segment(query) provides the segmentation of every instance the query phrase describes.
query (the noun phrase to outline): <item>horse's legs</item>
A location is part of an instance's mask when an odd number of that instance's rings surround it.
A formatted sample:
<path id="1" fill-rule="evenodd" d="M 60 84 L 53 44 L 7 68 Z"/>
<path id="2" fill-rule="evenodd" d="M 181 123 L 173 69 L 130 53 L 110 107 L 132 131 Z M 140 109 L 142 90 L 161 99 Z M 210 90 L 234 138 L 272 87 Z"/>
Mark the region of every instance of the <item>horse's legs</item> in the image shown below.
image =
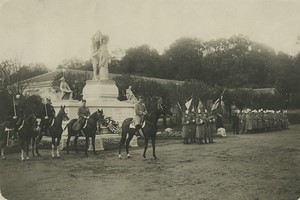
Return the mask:
<path id="1" fill-rule="evenodd" d="M 77 144 L 78 138 L 78 134 L 76 134 L 74 140 L 74 144 L 76 153 L 78 153 Z"/>
<path id="2" fill-rule="evenodd" d="M 67 146 L 66 151 L 67 149 L 67 154 L 69 154 L 69 144 L 71 136 L 72 135 L 68 134 L 67 142 Z"/>
<path id="3" fill-rule="evenodd" d="M 121 159 L 122 158 L 121 155 L 121 151 L 122 147 L 125 143 L 127 134 L 127 131 L 123 130 L 122 131 L 122 135 L 119 145 L 119 154 L 118 158 Z"/>
<path id="4" fill-rule="evenodd" d="M 6 159 L 5 154 L 5 145 L 2 145 L 1 148 L 1 154 L 2 160 L 5 160 Z"/>
<path id="5" fill-rule="evenodd" d="M 36 152 L 37 156 L 41 156 L 38 149 L 38 143 L 39 145 L 42 139 L 43 136 L 44 135 L 40 132 L 36 140 L 35 145 Z"/>
<path id="6" fill-rule="evenodd" d="M 130 158 L 131 157 L 129 153 L 129 146 L 130 142 L 132 139 L 134 135 L 134 133 L 132 132 L 130 132 L 128 138 L 126 140 L 126 148 L 127 158 Z"/>
<path id="7" fill-rule="evenodd" d="M 35 157 L 35 149 L 36 145 L 35 147 L 36 140 L 34 136 L 31 140 L 32 152 L 32 156 Z"/>
<path id="8" fill-rule="evenodd" d="M 151 136 L 152 145 L 153 151 L 153 158 L 154 160 L 158 160 L 158 158 L 157 158 L 155 149 L 156 147 L 155 148 L 156 139 L 156 135 L 155 134 Z"/>
<path id="9" fill-rule="evenodd" d="M 143 158 L 146 159 L 146 152 L 148 147 L 149 137 L 150 136 L 145 136 L 145 145 L 144 149 Z"/>
<path id="10" fill-rule="evenodd" d="M 52 136 L 52 150 L 51 155 L 53 159 L 55 156 L 54 152 L 55 148 L 55 138 L 56 137 Z"/>
<path id="11" fill-rule="evenodd" d="M 61 135 L 60 135 L 58 136 L 57 136 L 56 149 L 57 147 L 56 151 L 57 149 L 56 155 L 57 153 L 57 157 L 60 157 L 59 151 L 61 138 Z"/>
<path id="12" fill-rule="evenodd" d="M 20 139 L 21 153 L 21 161 L 24 161 L 25 160 L 24 157 L 25 141 L 21 139 Z"/>
<path id="13" fill-rule="evenodd" d="M 85 155 L 88 156 L 89 140 L 89 137 L 87 133 L 86 138 L 86 142 Z"/>
<path id="14" fill-rule="evenodd" d="M 29 160 L 29 147 L 31 142 L 31 138 L 29 139 L 27 139 L 25 147 L 26 147 L 26 159 Z"/>
<path id="15" fill-rule="evenodd" d="M 93 151 L 94 155 L 96 155 L 95 146 L 95 139 L 96 135 L 94 134 L 92 137 L 92 141 Z"/>

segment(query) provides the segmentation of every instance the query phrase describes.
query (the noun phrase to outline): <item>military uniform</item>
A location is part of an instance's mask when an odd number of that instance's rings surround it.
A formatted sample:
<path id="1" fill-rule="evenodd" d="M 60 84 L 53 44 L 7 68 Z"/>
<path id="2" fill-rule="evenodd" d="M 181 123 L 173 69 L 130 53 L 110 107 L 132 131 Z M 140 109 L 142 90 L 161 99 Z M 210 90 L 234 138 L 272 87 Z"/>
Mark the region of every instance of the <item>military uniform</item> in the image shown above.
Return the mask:
<path id="1" fill-rule="evenodd" d="M 214 116 L 212 115 L 210 115 L 209 118 L 209 132 L 210 130 L 209 135 L 209 143 L 213 143 L 213 139 L 215 132 L 216 134 L 215 127 L 215 123 L 216 121 Z"/>
<path id="2" fill-rule="evenodd" d="M 90 112 L 88 107 L 84 106 L 82 106 L 78 108 L 78 115 L 79 117 L 75 124 L 74 123 L 73 128 L 76 132 L 77 131 L 83 128 L 83 126 L 85 123 L 86 118 L 90 116 Z"/>
<path id="3" fill-rule="evenodd" d="M 233 134 L 238 134 L 239 132 L 239 120 L 238 113 L 236 112 L 234 112 L 232 118 L 232 126 Z"/>
<path id="4" fill-rule="evenodd" d="M 259 131 L 262 131 L 263 129 L 262 121 L 263 119 L 263 114 L 262 110 L 259 110 L 259 113 L 257 115 L 257 127 Z"/>
<path id="5" fill-rule="evenodd" d="M 196 133 L 196 117 L 194 112 L 192 111 L 189 116 L 190 118 L 190 130 L 189 135 L 190 143 L 195 143 Z"/>
<path id="6" fill-rule="evenodd" d="M 144 114 L 148 112 L 147 111 L 146 107 L 144 103 L 138 102 L 139 103 L 135 104 L 135 116 L 134 118 L 135 126 L 139 128 L 142 124 L 142 123 L 144 120 Z"/>
<path id="7" fill-rule="evenodd" d="M 41 123 L 42 131 L 44 134 L 48 134 L 48 128 L 54 123 L 53 121 L 55 117 L 55 110 L 53 106 L 52 107 L 51 103 L 47 103 L 45 104 L 46 108 L 46 115 L 44 119 Z"/>
<path id="8" fill-rule="evenodd" d="M 203 114 L 199 113 L 198 114 L 196 117 L 196 142 L 199 144 L 203 144 L 204 134 L 204 126 L 205 126 L 204 122 L 204 118 Z"/>
<path id="9" fill-rule="evenodd" d="M 240 132 L 243 134 L 245 134 L 247 130 L 246 125 L 247 125 L 246 122 L 246 114 L 244 110 L 243 110 L 240 116 L 240 122 L 241 126 L 239 127 L 241 127 Z"/>
<path id="10" fill-rule="evenodd" d="M 252 130 L 252 122 L 251 113 L 247 112 L 246 115 L 246 128 L 247 132 L 253 131 Z"/>
<path id="11" fill-rule="evenodd" d="M 189 122 L 190 118 L 188 113 L 185 113 L 182 118 L 182 132 L 183 144 L 188 144 L 189 129 L 190 129 L 189 125 L 190 121 Z"/>

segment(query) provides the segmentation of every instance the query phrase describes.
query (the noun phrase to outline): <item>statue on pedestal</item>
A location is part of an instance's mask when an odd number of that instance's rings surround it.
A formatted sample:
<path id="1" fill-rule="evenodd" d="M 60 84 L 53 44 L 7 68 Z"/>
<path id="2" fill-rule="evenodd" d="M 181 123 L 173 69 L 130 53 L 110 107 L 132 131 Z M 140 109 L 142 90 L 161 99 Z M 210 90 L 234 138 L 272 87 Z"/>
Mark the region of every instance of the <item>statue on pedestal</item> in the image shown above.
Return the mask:
<path id="1" fill-rule="evenodd" d="M 93 65 L 93 80 L 108 80 L 108 63 L 109 57 L 107 45 L 109 38 L 107 35 L 103 35 L 99 30 L 91 39 L 92 39 L 92 45 L 91 49 L 92 53 L 91 57 Z"/>

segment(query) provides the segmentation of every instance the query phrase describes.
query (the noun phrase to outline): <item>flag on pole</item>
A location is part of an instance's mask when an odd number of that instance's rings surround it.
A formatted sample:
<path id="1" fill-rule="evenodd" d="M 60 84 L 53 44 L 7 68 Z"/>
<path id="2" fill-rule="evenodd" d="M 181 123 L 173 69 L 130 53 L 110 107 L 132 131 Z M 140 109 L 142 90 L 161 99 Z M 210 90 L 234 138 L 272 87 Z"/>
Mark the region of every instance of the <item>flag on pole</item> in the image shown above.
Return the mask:
<path id="1" fill-rule="evenodd" d="M 201 109 L 200 110 L 204 108 L 204 106 L 200 99 L 199 100 L 199 101 L 197 109 L 197 110 Z"/>
<path id="2" fill-rule="evenodd" d="M 177 100 L 177 104 L 181 112 L 183 112 L 183 111 L 179 102 Z"/>
<path id="3" fill-rule="evenodd" d="M 214 103 L 211 108 L 211 112 L 212 111 L 217 109 L 220 103 L 220 98 L 218 98 Z"/>
<path id="4" fill-rule="evenodd" d="M 188 109 L 190 109 L 190 108 L 192 101 L 192 97 L 190 100 L 185 103 L 185 107 Z"/>

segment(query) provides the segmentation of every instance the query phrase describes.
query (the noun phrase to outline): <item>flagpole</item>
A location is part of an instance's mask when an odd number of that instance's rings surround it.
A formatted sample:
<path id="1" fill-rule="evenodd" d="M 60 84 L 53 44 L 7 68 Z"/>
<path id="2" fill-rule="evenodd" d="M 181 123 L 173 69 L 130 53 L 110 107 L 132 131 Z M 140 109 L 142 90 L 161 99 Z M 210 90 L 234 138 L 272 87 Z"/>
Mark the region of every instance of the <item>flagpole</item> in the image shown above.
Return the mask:
<path id="1" fill-rule="evenodd" d="M 13 99 L 14 111 L 14 116 L 16 116 L 16 113 L 15 100 L 13 95 Z"/>

